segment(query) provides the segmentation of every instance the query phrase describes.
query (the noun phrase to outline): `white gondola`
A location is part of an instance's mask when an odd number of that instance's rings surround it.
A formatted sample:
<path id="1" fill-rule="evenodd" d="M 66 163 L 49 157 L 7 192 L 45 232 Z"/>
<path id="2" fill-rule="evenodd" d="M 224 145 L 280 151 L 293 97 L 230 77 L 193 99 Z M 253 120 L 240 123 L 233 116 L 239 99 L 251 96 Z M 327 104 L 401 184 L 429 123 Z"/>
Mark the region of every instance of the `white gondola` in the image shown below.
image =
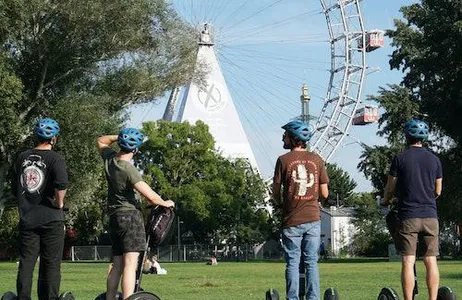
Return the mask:
<path id="1" fill-rule="evenodd" d="M 365 41 L 366 43 L 365 48 L 366 52 L 370 52 L 375 50 L 384 46 L 384 31 L 380 30 L 371 30 L 366 32 Z M 363 49 L 362 40 L 359 40 L 358 46 L 361 50 L 362 47 Z"/>
<path id="2" fill-rule="evenodd" d="M 379 118 L 378 109 L 378 107 L 371 105 L 365 105 L 364 107 L 357 109 L 354 116 L 352 120 L 352 124 L 355 125 L 366 125 L 368 124 L 377 122 Z"/>

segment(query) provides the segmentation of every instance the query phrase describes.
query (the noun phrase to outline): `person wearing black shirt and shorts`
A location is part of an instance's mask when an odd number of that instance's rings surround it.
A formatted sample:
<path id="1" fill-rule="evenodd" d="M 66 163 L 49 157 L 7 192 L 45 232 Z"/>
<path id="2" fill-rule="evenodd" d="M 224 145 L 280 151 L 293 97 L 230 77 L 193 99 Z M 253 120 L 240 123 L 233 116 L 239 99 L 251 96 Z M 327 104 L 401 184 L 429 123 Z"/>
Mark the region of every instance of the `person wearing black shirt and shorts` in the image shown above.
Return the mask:
<path id="1" fill-rule="evenodd" d="M 38 141 L 37 146 L 21 153 L 18 157 L 13 169 L 13 192 L 18 201 L 20 221 L 19 226 L 19 251 L 20 257 L 17 278 L 17 299 L 31 300 L 31 292 L 33 273 L 38 257 L 40 256 L 37 293 L 40 300 L 58 299 L 61 279 L 61 263 L 63 252 L 65 231 L 64 226 L 63 206 L 68 182 L 68 177 L 64 158 L 53 150 L 60 129 L 58 123 L 52 118 L 43 118 L 38 121 L 34 128 L 34 133 Z"/>
<path id="2" fill-rule="evenodd" d="M 439 158 L 423 146 L 422 142 L 428 138 L 429 130 L 427 123 L 417 119 L 413 119 L 406 123 L 404 130 L 407 141 L 409 147 L 395 156 L 391 164 L 382 205 L 390 205 L 393 197 L 399 199 L 397 204 L 399 224 L 397 235 L 396 247 L 402 256 L 402 269 L 401 273 L 402 287 L 405 300 L 413 300 L 414 278 L 414 267 L 416 256 L 418 237 L 422 236 L 422 245 L 418 245 L 423 252 L 423 259 L 426 269 L 426 283 L 430 300 L 437 300 L 439 281 L 439 272 L 436 258 L 439 254 L 439 228 L 436 201 L 442 190 L 442 167 Z"/>

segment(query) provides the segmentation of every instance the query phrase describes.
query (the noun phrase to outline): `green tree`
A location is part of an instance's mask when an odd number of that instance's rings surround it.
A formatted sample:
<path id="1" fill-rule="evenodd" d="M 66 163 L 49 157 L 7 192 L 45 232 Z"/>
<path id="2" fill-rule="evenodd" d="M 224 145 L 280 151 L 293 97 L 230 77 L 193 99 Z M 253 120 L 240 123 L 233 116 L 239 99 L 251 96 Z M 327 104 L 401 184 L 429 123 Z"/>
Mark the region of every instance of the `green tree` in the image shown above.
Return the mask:
<path id="1" fill-rule="evenodd" d="M 407 88 L 412 91 L 421 111 L 428 115 L 428 119 L 444 136 L 438 136 L 439 140 L 436 144 L 440 149 L 440 156 L 443 162 L 444 182 L 444 190 L 442 196 L 438 199 L 440 217 L 447 222 L 456 222 L 462 225 L 462 199 L 458 187 L 458 183 L 462 178 L 459 167 L 462 163 L 462 152 L 461 143 L 462 139 L 461 120 L 462 107 L 460 99 L 462 98 L 462 59 L 460 54 L 462 45 L 462 2 L 447 0 L 438 1 L 434 0 L 424 0 L 419 3 L 401 8 L 405 20 L 395 20 L 395 30 L 391 30 L 387 33 L 393 40 L 392 45 L 396 48 L 392 54 L 390 61 L 391 68 L 402 70 L 405 74 L 402 83 Z"/>
<path id="2" fill-rule="evenodd" d="M 395 29 L 387 31 L 392 40 L 392 44 L 395 48 L 390 59 L 390 65 L 392 69 L 398 69 L 404 72 L 402 84 L 411 91 L 418 102 L 422 112 L 427 114 L 429 120 L 447 135 L 458 142 L 462 137 L 462 121 L 460 117 L 462 110 L 462 106 L 460 100 L 462 96 L 462 59 L 460 54 L 461 50 L 462 30 L 462 2 L 449 0 L 422 0 L 421 2 L 400 8 L 405 20 L 395 19 Z"/>
<path id="3" fill-rule="evenodd" d="M 353 238 L 352 248 L 355 255 L 362 256 L 388 256 L 388 244 L 392 243 L 390 235 L 386 228 L 384 217 L 382 216 L 372 193 L 364 193 L 356 200 L 358 200 L 357 204 L 362 203 L 356 206 L 356 214 L 352 221 L 353 224 L 357 230 L 354 235 Z"/>
<path id="4" fill-rule="evenodd" d="M 357 184 L 350 176 L 347 172 L 343 170 L 335 164 L 328 163 L 326 167 L 327 172 L 329 177 L 329 197 L 326 202 L 326 205 L 330 206 L 343 205 L 345 200 L 352 195 L 355 188 Z"/>
<path id="5" fill-rule="evenodd" d="M 369 100 L 377 102 L 385 111 L 379 119 L 379 129 L 376 135 L 387 138 L 388 145 L 381 146 L 365 147 L 360 157 L 361 161 L 358 165 L 358 169 L 363 172 L 366 178 L 370 180 L 377 193 L 382 196 L 385 186 L 390 166 L 391 160 L 397 153 L 405 148 L 406 143 L 403 129 L 406 122 L 418 114 L 419 106 L 415 101 L 409 89 L 396 85 L 389 85 L 388 88 L 380 88 L 378 96 L 369 96 Z"/>
<path id="6" fill-rule="evenodd" d="M 7 197 L 8 193 L 6 193 L 4 183 L 6 179 L 8 168 L 11 164 L 13 155 L 17 148 L 16 141 L 20 139 L 22 130 L 21 125 L 17 121 L 19 114 L 18 110 L 16 108 L 21 99 L 21 95 L 22 85 L 20 80 L 14 73 L 12 65 L 8 60 L 5 53 L 0 50 L 0 99 L 1 103 L 0 108 L 0 115 L 2 116 L 0 119 L 0 212 L 3 212 L 3 208 L 6 202 L 13 201 L 11 197 Z"/>
<path id="7" fill-rule="evenodd" d="M 462 179 L 460 168 L 462 164 L 462 149 L 460 145 L 462 135 L 460 114 L 462 110 L 461 100 L 462 94 L 462 59 L 461 55 L 462 25 L 462 2 L 449 0 L 422 0 L 421 2 L 400 8 L 404 18 L 395 20 L 395 29 L 386 32 L 392 40 L 392 44 L 395 48 L 390 58 L 390 68 L 403 71 L 403 79 L 400 86 L 393 85 L 379 91 L 379 97 L 371 97 L 387 110 L 378 123 L 383 127 L 378 134 L 387 138 L 390 145 L 368 148 L 362 154 L 363 160 L 358 166 L 373 183 L 378 192 L 382 194 L 385 181 L 388 161 L 399 151 L 403 149 L 402 130 L 403 123 L 413 117 L 422 117 L 429 122 L 431 130 L 431 140 L 427 146 L 437 152 L 443 163 L 443 194 L 438 200 L 438 208 L 443 227 L 451 226 L 455 223 L 462 224 L 462 198 L 459 191 L 458 184 Z"/>
<path id="8" fill-rule="evenodd" d="M 12 207 L 7 207 L 3 212 L 0 217 L 0 219 L 2 226 L 0 226 L 0 246 L 2 258 L 8 257 L 10 259 L 14 259 L 17 257 L 18 253 L 16 246 L 17 241 L 19 237 L 17 226 L 19 219 L 19 214 L 17 209 Z"/>
<path id="9" fill-rule="evenodd" d="M 122 124 L 126 107 L 131 104 L 151 101 L 171 88 L 196 78 L 194 72 L 196 43 L 193 30 L 182 21 L 164 0 L 108 1 L 67 1 L 52 2 L 44 0 L 1 0 L 0 5 L 0 94 L 2 102 L 0 109 L 2 116 L 0 123 L 0 198 L 4 192 L 7 169 L 14 157 L 14 152 L 32 144 L 27 140 L 33 123 L 42 116 L 55 117 L 63 127 L 58 150 L 66 155 L 72 184 L 66 201 L 71 207 L 71 214 L 77 215 L 77 210 L 90 200 L 100 184 L 98 154 L 95 150 L 94 141 L 98 135 L 116 132 Z"/>
<path id="10" fill-rule="evenodd" d="M 259 208 L 263 206 L 263 202 L 265 195 L 265 186 L 259 175 L 255 174 L 246 160 L 239 159 L 231 161 L 220 156 L 214 149 L 214 142 L 207 125 L 200 121 L 193 125 L 186 123 L 173 123 L 165 121 L 145 123 L 142 128 L 149 140 L 142 145 L 136 159 L 136 164 L 142 169 L 146 179 L 156 192 L 164 197 L 175 200 L 177 213 L 184 223 L 181 227 L 182 233 L 191 232 L 195 241 L 202 242 L 219 241 L 225 239 L 237 243 L 247 243 L 266 240 L 268 216 Z"/>

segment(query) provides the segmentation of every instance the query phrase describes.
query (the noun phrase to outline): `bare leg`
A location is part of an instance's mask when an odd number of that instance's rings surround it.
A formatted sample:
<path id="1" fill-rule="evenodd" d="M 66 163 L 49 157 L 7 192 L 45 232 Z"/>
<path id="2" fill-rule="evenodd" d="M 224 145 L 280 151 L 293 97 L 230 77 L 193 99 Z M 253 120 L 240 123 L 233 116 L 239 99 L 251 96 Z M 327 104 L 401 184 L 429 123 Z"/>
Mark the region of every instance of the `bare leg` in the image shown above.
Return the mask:
<path id="1" fill-rule="evenodd" d="M 123 254 L 123 270 L 122 287 L 123 299 L 125 299 L 134 293 L 135 284 L 136 278 L 136 271 L 138 263 L 139 252 L 128 252 Z"/>
<path id="2" fill-rule="evenodd" d="M 429 299 L 432 300 L 436 300 L 437 298 L 438 291 L 439 285 L 439 273 L 436 256 L 427 256 L 423 258 L 423 259 L 426 269 L 426 282 L 428 289 Z"/>
<path id="3" fill-rule="evenodd" d="M 414 281 L 414 271 L 413 267 L 415 263 L 416 258 L 415 255 L 403 255 L 402 258 L 402 266 L 401 277 L 402 287 L 404 298 L 404 300 L 412 300 L 413 298 L 413 291 L 415 282 Z"/>
<path id="4" fill-rule="evenodd" d="M 107 284 L 106 300 L 112 300 L 116 299 L 117 291 L 119 285 L 121 274 L 122 269 L 123 257 L 121 256 L 114 256 L 113 259 L 113 263 L 110 267 L 108 271 Z"/>

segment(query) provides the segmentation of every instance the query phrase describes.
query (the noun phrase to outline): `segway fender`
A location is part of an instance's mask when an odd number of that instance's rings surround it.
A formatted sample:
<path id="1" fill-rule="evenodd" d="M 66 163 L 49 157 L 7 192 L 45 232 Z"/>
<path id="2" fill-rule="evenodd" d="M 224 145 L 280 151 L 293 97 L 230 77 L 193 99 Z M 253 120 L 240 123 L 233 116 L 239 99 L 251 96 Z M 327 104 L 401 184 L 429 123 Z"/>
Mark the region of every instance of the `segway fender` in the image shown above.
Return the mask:
<path id="1" fill-rule="evenodd" d="M 264 299 L 269 300 L 279 300 L 279 294 L 277 290 L 272 288 L 270 289 L 266 292 L 266 298 Z"/>
<path id="2" fill-rule="evenodd" d="M 399 300 L 399 297 L 395 290 L 391 288 L 386 287 L 382 289 L 378 296 L 378 300 Z"/>
<path id="3" fill-rule="evenodd" d="M 443 286 L 438 289 L 438 291 L 437 300 L 457 300 L 457 298 L 453 292 L 452 289 L 446 286 Z"/>
<path id="4" fill-rule="evenodd" d="M 133 294 L 126 299 L 127 300 L 161 300 L 159 297 L 154 294 L 149 292 L 142 291 Z"/>
<path id="5" fill-rule="evenodd" d="M 17 298 L 16 294 L 12 293 L 14 292 L 9 291 L 5 293 L 4 293 L 1 298 L 1 300 L 16 300 Z"/>
<path id="6" fill-rule="evenodd" d="M 73 300 L 75 299 L 72 293 L 68 291 L 67 291 L 63 293 L 59 296 L 59 300 Z"/>
<path id="7" fill-rule="evenodd" d="M 106 292 L 100 294 L 94 299 L 97 300 L 106 300 Z M 123 300 L 123 297 L 122 293 L 118 292 L 116 296 L 116 300 Z"/>
<path id="8" fill-rule="evenodd" d="M 327 288 L 324 293 L 324 300 L 339 300 L 339 295 L 336 289 L 334 288 Z"/>

